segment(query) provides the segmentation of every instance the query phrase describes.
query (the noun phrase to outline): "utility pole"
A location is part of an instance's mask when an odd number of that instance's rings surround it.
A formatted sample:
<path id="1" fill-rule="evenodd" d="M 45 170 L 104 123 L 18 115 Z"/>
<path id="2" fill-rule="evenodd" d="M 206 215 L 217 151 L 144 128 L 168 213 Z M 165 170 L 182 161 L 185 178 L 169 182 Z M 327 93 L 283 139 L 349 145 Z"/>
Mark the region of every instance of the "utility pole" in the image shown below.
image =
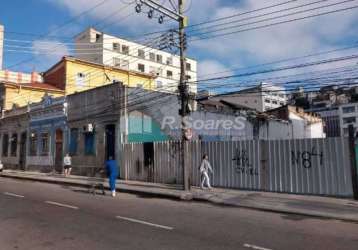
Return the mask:
<path id="1" fill-rule="evenodd" d="M 186 139 L 185 133 L 188 128 L 186 128 L 185 117 L 189 114 L 188 105 L 189 94 L 188 91 L 188 86 L 186 76 L 186 51 L 185 30 L 186 22 L 185 18 L 180 18 L 179 27 L 179 37 L 180 59 L 180 66 L 181 70 L 180 79 L 179 89 L 181 101 L 181 108 L 180 113 L 182 121 L 181 122 L 182 126 L 181 131 L 182 129 L 181 148 L 181 164 L 183 171 L 183 182 L 184 190 L 190 190 L 189 175 L 189 171 L 188 166 L 186 163 L 186 143 L 187 137 Z M 184 11 L 184 0 L 179 0 L 179 15 L 182 16 Z"/>
<path id="2" fill-rule="evenodd" d="M 188 99 L 189 101 L 189 93 L 186 75 L 186 41 L 185 28 L 187 25 L 187 18 L 188 17 L 184 16 L 185 0 L 178 0 L 178 12 L 172 10 L 165 7 L 153 0 L 140 0 L 140 4 L 135 7 L 137 13 L 141 13 L 142 6 L 143 4 L 150 8 L 150 10 L 148 13 L 148 18 L 153 18 L 153 11 L 157 11 L 162 14 L 157 21 L 161 24 L 163 21 L 164 16 L 171 18 L 179 23 L 179 28 L 178 32 L 179 36 L 180 64 L 180 82 L 178 87 L 181 101 L 180 103 L 181 108 L 180 109 L 179 114 L 181 118 L 181 130 L 180 153 L 180 157 L 181 165 L 183 172 L 183 190 L 190 190 L 189 176 L 189 172 L 188 166 L 186 163 L 186 147 L 188 138 L 186 135 L 187 130 L 185 121 L 185 117 L 190 113 Z"/>

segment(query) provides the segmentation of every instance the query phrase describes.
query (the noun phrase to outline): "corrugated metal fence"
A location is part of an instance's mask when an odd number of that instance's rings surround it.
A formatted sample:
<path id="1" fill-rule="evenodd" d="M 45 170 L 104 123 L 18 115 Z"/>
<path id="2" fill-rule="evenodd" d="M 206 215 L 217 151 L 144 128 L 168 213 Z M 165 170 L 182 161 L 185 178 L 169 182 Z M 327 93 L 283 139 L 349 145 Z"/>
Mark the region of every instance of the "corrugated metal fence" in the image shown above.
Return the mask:
<path id="1" fill-rule="evenodd" d="M 336 196 L 353 196 L 351 177 L 348 138 L 336 138 L 281 140 L 265 140 L 205 142 L 195 141 L 186 144 L 187 158 L 185 159 L 190 167 L 192 185 L 198 186 L 200 182 L 199 167 L 202 155 L 207 153 L 214 170 L 212 181 L 214 187 L 244 189 L 303 194 L 312 194 Z M 137 180 L 161 183 L 182 183 L 182 170 L 180 164 L 180 142 L 164 142 L 145 144 L 127 144 L 122 146 L 122 161 L 121 176 L 129 180 Z"/>

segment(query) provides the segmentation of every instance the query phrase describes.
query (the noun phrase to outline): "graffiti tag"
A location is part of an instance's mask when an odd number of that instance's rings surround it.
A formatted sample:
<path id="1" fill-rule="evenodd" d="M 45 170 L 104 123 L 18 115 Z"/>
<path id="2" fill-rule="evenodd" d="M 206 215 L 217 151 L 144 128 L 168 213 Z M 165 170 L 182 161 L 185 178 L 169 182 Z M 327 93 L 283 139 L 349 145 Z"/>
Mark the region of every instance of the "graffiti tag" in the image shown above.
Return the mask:
<path id="1" fill-rule="evenodd" d="M 312 167 L 312 160 L 317 159 L 319 160 L 319 164 L 322 165 L 323 163 L 323 152 L 318 153 L 315 147 L 313 147 L 312 146 L 311 151 L 291 151 L 292 164 L 295 165 L 299 165 L 301 164 L 304 168 L 309 169 Z"/>
<path id="2" fill-rule="evenodd" d="M 250 161 L 249 156 L 246 150 L 236 150 L 236 156 L 231 160 L 235 161 L 235 171 L 238 173 L 252 175 L 257 175 L 259 174 L 257 169 L 253 167 L 251 162 Z"/>

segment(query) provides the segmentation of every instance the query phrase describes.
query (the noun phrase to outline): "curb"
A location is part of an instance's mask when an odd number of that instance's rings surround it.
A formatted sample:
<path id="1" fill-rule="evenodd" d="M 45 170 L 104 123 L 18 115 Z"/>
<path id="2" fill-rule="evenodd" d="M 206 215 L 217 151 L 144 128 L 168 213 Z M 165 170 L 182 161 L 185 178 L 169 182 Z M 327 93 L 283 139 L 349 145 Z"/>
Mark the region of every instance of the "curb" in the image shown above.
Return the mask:
<path id="1" fill-rule="evenodd" d="M 117 191 L 118 192 L 136 194 L 147 195 L 170 199 L 177 200 L 187 200 L 187 201 L 192 199 L 191 194 L 192 193 L 176 194 L 166 192 L 146 190 L 133 188 L 124 187 L 121 185 L 127 185 L 125 184 L 117 184 L 116 192 Z M 21 176 L 1 173 L 0 177 L 15 179 L 25 180 L 32 181 L 48 183 L 68 185 L 71 186 L 83 187 L 90 188 L 92 185 L 89 183 L 79 183 L 73 182 L 69 180 L 68 181 L 64 180 L 48 179 L 29 176 Z M 105 182 L 104 187 L 106 190 L 110 190 L 107 184 Z"/>
<path id="2" fill-rule="evenodd" d="M 219 206 L 234 207 L 253 210 L 283 214 L 294 215 L 317 218 L 326 219 L 337 220 L 354 223 L 358 223 L 358 219 L 349 218 L 340 216 L 336 216 L 331 214 L 327 214 L 311 212 L 304 212 L 297 210 L 288 209 L 280 208 L 270 208 L 262 206 L 247 205 L 228 202 L 215 198 L 205 197 L 200 197 L 195 194 L 187 192 L 181 191 L 177 194 L 165 192 L 166 191 L 157 190 L 155 191 L 124 187 L 122 186 L 127 184 L 116 184 L 123 187 L 117 188 L 118 192 L 135 194 L 146 195 L 175 200 L 190 201 L 209 202 L 215 205 Z M 62 184 L 67 185 L 84 187 L 88 188 L 92 186 L 90 183 L 79 183 L 63 180 L 50 179 L 45 179 L 36 177 L 28 176 L 21 176 L 1 173 L 0 177 L 33 181 L 48 183 Z M 108 184 L 104 184 L 104 189 L 109 190 Z"/>
<path id="3" fill-rule="evenodd" d="M 294 215 L 308 217 L 318 218 L 322 219 L 337 220 L 353 223 L 358 223 L 358 219 L 344 217 L 328 214 L 309 212 L 304 212 L 297 210 L 290 209 L 276 208 L 271 208 L 260 206 L 249 205 L 239 204 L 228 202 L 216 200 L 215 199 L 196 197 L 194 195 L 193 200 L 204 202 L 210 202 L 214 204 L 219 206 L 234 207 L 253 210 L 260 211 L 275 213 L 281 214 Z"/>

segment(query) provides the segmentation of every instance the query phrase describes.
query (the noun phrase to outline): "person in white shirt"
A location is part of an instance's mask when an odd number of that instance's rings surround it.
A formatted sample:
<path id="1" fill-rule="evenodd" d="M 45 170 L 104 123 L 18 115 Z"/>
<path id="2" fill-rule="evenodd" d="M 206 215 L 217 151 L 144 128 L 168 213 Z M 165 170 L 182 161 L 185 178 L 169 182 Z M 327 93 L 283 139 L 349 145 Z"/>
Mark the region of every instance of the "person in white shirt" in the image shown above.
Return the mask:
<path id="1" fill-rule="evenodd" d="M 4 171 L 3 170 L 3 165 L 0 159 L 0 172 Z"/>
<path id="2" fill-rule="evenodd" d="M 201 189 L 204 189 L 204 183 L 206 182 L 207 187 L 210 189 L 212 188 L 210 184 L 209 171 L 212 173 L 213 173 L 213 170 L 208 160 L 208 155 L 206 154 L 204 154 L 203 159 L 199 168 L 201 179 L 201 183 L 200 185 Z"/>
<path id="3" fill-rule="evenodd" d="M 72 168 L 71 163 L 71 158 L 69 154 L 67 153 L 64 158 L 63 161 L 64 169 L 64 173 L 65 177 L 69 176 L 71 173 Z"/>

